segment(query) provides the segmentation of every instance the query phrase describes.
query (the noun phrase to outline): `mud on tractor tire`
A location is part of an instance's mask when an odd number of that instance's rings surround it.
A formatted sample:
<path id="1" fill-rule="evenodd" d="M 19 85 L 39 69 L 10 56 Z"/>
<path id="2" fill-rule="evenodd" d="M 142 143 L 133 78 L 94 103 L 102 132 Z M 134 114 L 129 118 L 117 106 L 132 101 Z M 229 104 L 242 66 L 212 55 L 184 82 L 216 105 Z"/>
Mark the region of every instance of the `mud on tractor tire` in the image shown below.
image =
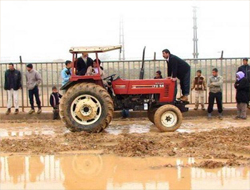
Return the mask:
<path id="1" fill-rule="evenodd" d="M 147 112 L 147 114 L 149 121 L 150 121 L 154 124 L 155 123 L 154 120 L 154 116 L 157 109 L 158 108 L 149 108 Z"/>
<path id="2" fill-rule="evenodd" d="M 182 120 L 182 114 L 180 110 L 176 106 L 170 105 L 164 105 L 160 107 L 159 107 L 155 113 L 154 118 L 154 123 L 157 128 L 162 132 L 172 132 L 176 130 L 181 126 Z"/>
<path id="3" fill-rule="evenodd" d="M 110 96 L 106 90 L 102 87 L 93 83 L 79 83 L 69 88 L 63 97 L 60 103 L 60 116 L 63 121 L 69 129 L 73 132 L 80 131 L 84 131 L 92 133 L 95 132 L 100 132 L 108 126 L 112 119 L 114 110 L 113 102 Z"/>

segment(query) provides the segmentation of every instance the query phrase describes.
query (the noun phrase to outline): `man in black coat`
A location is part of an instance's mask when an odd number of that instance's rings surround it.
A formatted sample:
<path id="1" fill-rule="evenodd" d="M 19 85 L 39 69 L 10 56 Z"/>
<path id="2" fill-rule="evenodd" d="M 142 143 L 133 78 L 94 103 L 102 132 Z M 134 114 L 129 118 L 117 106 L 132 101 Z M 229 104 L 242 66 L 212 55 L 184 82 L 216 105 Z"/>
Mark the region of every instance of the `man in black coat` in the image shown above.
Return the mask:
<path id="1" fill-rule="evenodd" d="M 22 87 L 21 82 L 21 75 L 20 71 L 16 70 L 14 67 L 13 63 L 9 63 L 9 68 L 5 73 L 5 78 L 4 89 L 7 90 L 8 98 L 6 115 L 8 115 L 11 113 L 12 101 L 12 97 L 14 98 L 15 114 L 17 114 L 19 113 L 18 96 L 18 90 Z"/>
<path id="2" fill-rule="evenodd" d="M 188 101 L 188 97 L 190 90 L 190 67 L 188 63 L 176 56 L 170 53 L 171 52 L 167 49 L 162 50 L 163 56 L 166 60 L 168 67 L 168 77 L 172 79 L 172 81 L 176 81 L 178 77 L 179 81 L 180 79 L 180 84 L 182 92 L 182 95 L 179 99 L 183 101 Z"/>
<path id="3" fill-rule="evenodd" d="M 248 98 L 249 98 L 247 105 L 250 110 L 249 100 L 250 102 L 250 65 L 248 64 L 248 60 L 249 59 L 245 58 L 243 60 L 243 65 L 238 68 L 238 72 L 241 71 L 244 73 L 246 78 L 247 78 L 249 86 Z"/>
<path id="4" fill-rule="evenodd" d="M 76 64 L 76 74 L 79 75 L 85 75 L 88 67 L 93 65 L 93 61 L 89 56 L 88 58 L 88 53 L 82 53 L 82 57 L 78 58 Z"/>

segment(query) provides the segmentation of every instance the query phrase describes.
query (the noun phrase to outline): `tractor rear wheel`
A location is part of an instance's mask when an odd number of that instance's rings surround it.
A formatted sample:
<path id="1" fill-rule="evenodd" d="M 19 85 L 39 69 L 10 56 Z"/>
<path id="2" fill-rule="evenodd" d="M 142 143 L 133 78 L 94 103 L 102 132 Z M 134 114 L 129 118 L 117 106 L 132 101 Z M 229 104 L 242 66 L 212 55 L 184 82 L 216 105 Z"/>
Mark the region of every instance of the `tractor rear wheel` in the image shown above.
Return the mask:
<path id="1" fill-rule="evenodd" d="M 154 121 L 156 126 L 160 131 L 165 132 L 172 132 L 178 129 L 180 126 L 182 122 L 182 114 L 179 109 L 175 106 L 171 105 L 164 105 L 157 109 L 154 116 Z"/>
<path id="2" fill-rule="evenodd" d="M 157 109 L 158 108 L 149 108 L 147 112 L 148 119 L 154 124 L 155 123 L 154 120 L 154 116 Z"/>
<path id="3" fill-rule="evenodd" d="M 106 128 L 112 120 L 114 108 L 112 99 L 106 90 L 102 87 L 96 84 L 92 83 L 79 83 L 69 88 L 63 97 L 60 103 L 60 115 L 67 128 L 68 128 L 73 132 L 79 131 L 94 132 L 99 132 Z"/>

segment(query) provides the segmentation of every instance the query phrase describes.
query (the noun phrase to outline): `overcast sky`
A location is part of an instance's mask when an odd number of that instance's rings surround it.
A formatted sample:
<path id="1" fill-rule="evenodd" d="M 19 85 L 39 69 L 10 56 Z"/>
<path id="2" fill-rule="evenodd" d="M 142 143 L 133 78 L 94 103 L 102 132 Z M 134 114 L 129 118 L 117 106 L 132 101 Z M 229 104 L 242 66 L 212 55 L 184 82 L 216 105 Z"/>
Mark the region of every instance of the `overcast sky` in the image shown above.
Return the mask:
<path id="1" fill-rule="evenodd" d="M 114 45 L 119 44 L 119 19 L 122 14 L 124 21 L 125 45 L 125 53 L 126 59 L 141 59 L 142 49 L 147 45 L 146 54 L 147 59 L 152 59 L 155 51 L 157 54 L 157 58 L 161 58 L 161 49 L 168 48 L 172 53 L 184 58 L 192 58 L 193 48 L 193 33 L 192 6 L 197 6 L 198 28 L 198 48 L 200 58 L 212 58 L 220 56 L 220 51 L 224 49 L 224 57 L 249 57 L 249 1 L 1 1 L 1 7 L 0 58 L 0 62 L 14 62 L 19 60 L 19 55 L 22 55 L 24 61 L 52 61 L 58 59 L 72 59 L 68 49 L 73 46 L 108 45 Z M 118 51 L 106 54 L 103 58 L 114 60 L 118 60 Z"/>

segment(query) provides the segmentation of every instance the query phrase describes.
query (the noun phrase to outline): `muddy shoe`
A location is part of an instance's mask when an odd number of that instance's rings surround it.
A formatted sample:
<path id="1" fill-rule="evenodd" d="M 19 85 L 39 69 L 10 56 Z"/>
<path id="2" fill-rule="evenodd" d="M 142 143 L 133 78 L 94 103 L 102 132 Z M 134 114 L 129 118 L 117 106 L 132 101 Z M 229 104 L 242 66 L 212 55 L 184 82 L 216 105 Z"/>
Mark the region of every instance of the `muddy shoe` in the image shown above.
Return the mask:
<path id="1" fill-rule="evenodd" d="M 19 113 L 19 109 L 15 109 L 14 115 L 15 113 L 15 115 Z"/>
<path id="2" fill-rule="evenodd" d="M 8 115 L 11 113 L 11 109 L 9 108 L 8 108 L 5 114 Z"/>
<path id="3" fill-rule="evenodd" d="M 28 112 L 28 114 L 32 114 L 36 111 L 33 109 L 32 109 Z"/>
<path id="4" fill-rule="evenodd" d="M 210 120 L 212 119 L 212 117 L 211 113 L 208 113 L 207 119 Z"/>
<path id="5" fill-rule="evenodd" d="M 194 110 L 198 110 L 198 107 L 195 107 Z"/>
<path id="6" fill-rule="evenodd" d="M 219 117 L 220 118 L 218 119 L 223 120 L 223 116 L 220 112 Z"/>
<path id="7" fill-rule="evenodd" d="M 182 96 L 180 99 L 181 101 L 186 102 L 188 101 L 188 97 L 186 96 Z"/>
<path id="8" fill-rule="evenodd" d="M 236 120 L 240 119 L 240 116 L 235 116 L 234 119 Z"/>
<path id="9" fill-rule="evenodd" d="M 40 109 L 42 108 L 38 109 L 37 114 L 41 114 L 42 113 L 42 109 Z"/>

